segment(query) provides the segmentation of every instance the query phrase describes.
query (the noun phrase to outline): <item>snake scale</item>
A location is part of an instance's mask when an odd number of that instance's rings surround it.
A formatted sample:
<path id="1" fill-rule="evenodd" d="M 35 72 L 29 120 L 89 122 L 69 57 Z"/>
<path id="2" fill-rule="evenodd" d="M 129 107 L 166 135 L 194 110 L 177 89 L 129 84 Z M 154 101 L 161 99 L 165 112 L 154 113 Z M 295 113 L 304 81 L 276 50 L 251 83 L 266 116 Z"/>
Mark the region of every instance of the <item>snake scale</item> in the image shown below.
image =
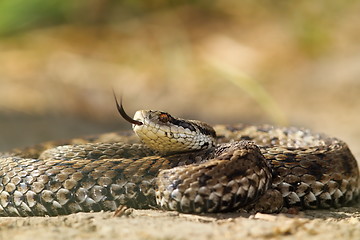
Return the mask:
<path id="1" fill-rule="evenodd" d="M 211 127 L 203 122 L 176 118 L 167 113 L 158 111 L 137 111 L 133 119 L 128 116 L 121 105 L 116 102 L 120 114 L 132 124 L 135 134 L 130 132 L 112 133 L 60 142 L 48 142 L 31 147 L 0 153 L 0 216 L 53 216 L 81 212 L 116 210 L 120 205 L 136 208 L 150 208 L 154 207 L 188 213 L 242 211 L 277 212 L 291 208 L 304 209 L 327 208 L 344 206 L 358 200 L 359 192 L 359 172 L 356 160 L 345 143 L 340 140 L 299 128 L 282 128 L 265 125 L 218 125 Z"/>

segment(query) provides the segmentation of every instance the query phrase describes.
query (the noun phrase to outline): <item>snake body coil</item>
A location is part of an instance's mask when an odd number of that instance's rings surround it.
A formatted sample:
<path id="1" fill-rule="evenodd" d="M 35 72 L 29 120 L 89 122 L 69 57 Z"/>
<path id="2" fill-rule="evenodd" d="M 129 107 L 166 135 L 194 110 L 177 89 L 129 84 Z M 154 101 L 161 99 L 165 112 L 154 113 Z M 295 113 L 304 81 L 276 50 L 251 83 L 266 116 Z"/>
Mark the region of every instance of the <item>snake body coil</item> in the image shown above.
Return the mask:
<path id="1" fill-rule="evenodd" d="M 295 128 L 278 128 L 270 126 L 218 125 L 213 128 L 198 121 L 178 119 L 164 112 L 152 111 L 138 111 L 133 120 L 127 116 L 127 120 L 132 122 L 135 133 L 140 137 L 141 143 L 134 134 L 124 133 L 103 134 L 92 138 L 75 139 L 61 143 L 49 142 L 32 147 L 0 154 L 0 216 L 60 215 L 83 211 L 115 210 L 121 205 L 137 208 L 159 207 L 182 212 L 221 212 L 242 209 L 249 211 L 275 212 L 285 208 L 296 207 L 301 209 L 339 207 L 357 200 L 359 193 L 359 170 L 355 159 L 345 143 L 337 139 Z M 123 107 L 118 105 L 119 111 L 124 115 Z"/>

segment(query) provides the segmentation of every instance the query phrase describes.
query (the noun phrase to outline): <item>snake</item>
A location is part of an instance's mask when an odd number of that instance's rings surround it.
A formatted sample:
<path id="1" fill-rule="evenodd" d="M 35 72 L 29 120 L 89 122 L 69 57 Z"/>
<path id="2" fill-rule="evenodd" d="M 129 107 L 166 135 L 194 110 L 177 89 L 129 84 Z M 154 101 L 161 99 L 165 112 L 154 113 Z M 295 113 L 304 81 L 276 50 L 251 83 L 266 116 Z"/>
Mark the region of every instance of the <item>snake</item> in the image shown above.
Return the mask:
<path id="1" fill-rule="evenodd" d="M 203 213 L 236 212 L 240 211 L 273 213 L 295 209 L 329 209 L 349 205 L 359 200 L 360 185 L 358 164 L 346 143 L 338 139 L 302 128 L 244 124 L 220 125 L 211 126 L 201 121 L 177 118 L 166 112 L 149 110 L 138 110 L 132 118 L 128 115 L 114 94 L 118 112 L 124 119 L 132 124 L 133 131 L 114 132 L 61 141 L 51 141 L 24 148 L 17 148 L 0 154 L 0 216 L 53 216 L 84 212 L 113 211 L 123 206 L 140 209 L 158 209 L 171 210 L 186 213 Z"/>

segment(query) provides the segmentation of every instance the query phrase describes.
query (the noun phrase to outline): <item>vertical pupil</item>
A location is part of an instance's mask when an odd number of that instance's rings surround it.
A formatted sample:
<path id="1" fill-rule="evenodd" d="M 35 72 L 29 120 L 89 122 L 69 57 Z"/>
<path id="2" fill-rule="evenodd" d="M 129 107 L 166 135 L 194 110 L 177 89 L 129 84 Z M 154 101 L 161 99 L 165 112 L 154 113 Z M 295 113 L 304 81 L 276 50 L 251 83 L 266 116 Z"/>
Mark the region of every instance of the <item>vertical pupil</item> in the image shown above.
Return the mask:
<path id="1" fill-rule="evenodd" d="M 162 114 L 159 116 L 159 120 L 162 122 L 166 123 L 168 121 L 168 117 L 167 114 Z"/>

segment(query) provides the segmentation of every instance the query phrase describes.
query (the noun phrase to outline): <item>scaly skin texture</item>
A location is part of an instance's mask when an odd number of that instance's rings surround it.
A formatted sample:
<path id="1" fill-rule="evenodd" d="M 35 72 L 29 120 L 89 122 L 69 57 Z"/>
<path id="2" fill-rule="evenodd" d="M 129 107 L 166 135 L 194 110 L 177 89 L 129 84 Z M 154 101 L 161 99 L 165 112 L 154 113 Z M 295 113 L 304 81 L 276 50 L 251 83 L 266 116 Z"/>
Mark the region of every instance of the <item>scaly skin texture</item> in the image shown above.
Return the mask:
<path id="1" fill-rule="evenodd" d="M 359 193 L 359 171 L 356 161 L 345 143 L 337 139 L 294 128 L 276 128 L 268 126 L 250 126 L 238 125 L 230 126 L 218 125 L 214 127 L 217 133 L 217 146 L 201 150 L 183 153 L 159 154 L 138 141 L 132 133 L 114 133 L 101 135 L 91 138 L 82 138 L 61 142 L 51 142 L 24 149 L 17 149 L 0 155 L 0 216 L 62 215 L 82 211 L 114 210 L 121 205 L 137 208 L 156 207 L 184 212 L 212 212 L 235 211 L 239 209 L 250 211 L 273 212 L 289 207 L 308 208 L 326 208 L 343 206 L 357 200 Z"/>

